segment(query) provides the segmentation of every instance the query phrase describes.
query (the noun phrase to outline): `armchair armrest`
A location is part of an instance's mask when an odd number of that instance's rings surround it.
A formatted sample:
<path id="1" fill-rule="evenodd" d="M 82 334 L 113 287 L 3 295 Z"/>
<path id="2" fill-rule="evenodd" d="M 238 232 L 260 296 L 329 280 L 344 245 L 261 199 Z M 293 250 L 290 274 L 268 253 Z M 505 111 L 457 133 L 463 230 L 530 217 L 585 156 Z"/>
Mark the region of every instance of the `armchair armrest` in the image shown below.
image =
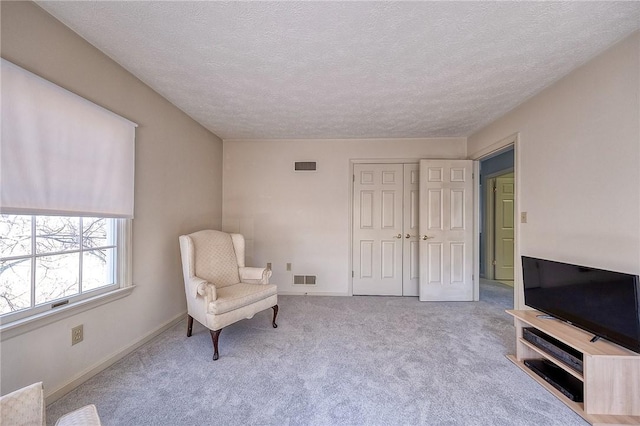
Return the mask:
<path id="1" fill-rule="evenodd" d="M 189 289 L 189 293 L 195 298 L 201 296 L 206 298 L 208 297 L 210 302 L 217 299 L 216 286 L 203 279 L 196 276 L 190 277 L 188 285 Z"/>
<path id="2" fill-rule="evenodd" d="M 58 419 L 55 426 L 76 426 L 80 425 L 87 426 L 101 426 L 101 422 L 96 409 L 95 405 L 91 404 L 83 407 L 67 414 Z"/>
<path id="3" fill-rule="evenodd" d="M 249 283 L 254 284 L 268 284 L 270 278 L 272 274 L 271 270 L 266 268 L 248 267 L 239 267 L 239 273 L 241 282 Z"/>

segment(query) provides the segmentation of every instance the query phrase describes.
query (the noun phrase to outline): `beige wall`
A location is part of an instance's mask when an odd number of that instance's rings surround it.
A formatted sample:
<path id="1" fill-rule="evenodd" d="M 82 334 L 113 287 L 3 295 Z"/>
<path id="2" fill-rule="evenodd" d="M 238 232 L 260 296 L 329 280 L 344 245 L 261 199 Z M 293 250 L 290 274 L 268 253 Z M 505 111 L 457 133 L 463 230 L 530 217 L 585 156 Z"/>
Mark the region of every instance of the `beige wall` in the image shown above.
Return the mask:
<path id="1" fill-rule="evenodd" d="M 511 134 L 520 132 L 516 166 L 519 183 L 518 199 L 520 210 L 528 213 L 528 223 L 521 224 L 519 237 L 521 254 L 547 258 L 637 274 L 640 268 L 640 33 L 635 33 L 485 128 L 468 138 L 468 153 L 472 156 Z"/>
<path id="2" fill-rule="evenodd" d="M 640 36 L 636 34 L 598 57 L 484 129 L 466 139 L 224 141 L 224 172 L 222 142 L 67 28 L 31 3 L 1 2 L 1 55 L 5 58 L 139 124 L 136 140 L 136 217 L 134 221 L 134 282 L 137 286 L 131 296 L 4 341 L 0 346 L 2 394 L 35 381 L 44 380 L 48 395 L 186 312 L 176 236 L 207 227 L 243 232 L 248 238 L 248 260 L 257 265 L 273 262 L 274 278 L 281 292 L 294 292 L 291 273 L 318 274 L 318 285 L 311 292 L 330 294 L 348 293 L 350 248 L 351 160 L 372 159 L 466 158 L 519 131 L 518 168 L 520 210 L 529 212 L 529 223 L 520 226 L 522 254 L 552 258 L 634 273 L 640 273 L 640 65 Z M 318 161 L 318 173 L 293 173 L 293 161 Z M 85 326 L 85 341 L 71 348 L 70 328 L 81 323 Z M 293 272 L 285 272 L 285 263 L 293 263 Z"/>
<path id="3" fill-rule="evenodd" d="M 255 266 L 272 262 L 273 274 L 271 282 L 276 283 L 280 292 L 305 292 L 316 294 L 347 294 L 349 290 L 351 175 L 351 160 L 368 159 L 465 158 L 465 138 L 443 138 L 439 139 L 361 140 L 224 140 L 223 229 L 232 232 L 242 232 L 248 240 L 248 261 L 253 261 Z M 312 287 L 293 286 L 292 282 L 292 274 L 317 275 L 317 285 Z M 293 171 L 294 161 L 318 161 L 318 172 L 306 172 Z M 286 272 L 286 263 L 292 263 L 292 272 Z"/>
<path id="4" fill-rule="evenodd" d="M 36 381 L 43 381 L 47 395 L 62 388 L 73 379 L 139 341 L 186 312 L 177 235 L 206 227 L 221 228 L 222 166 L 222 141 L 202 127 L 84 40 L 32 3 L 18 2 L 1 2 L 1 53 L 2 57 L 139 124 L 136 133 L 135 217 L 133 224 L 133 280 L 136 287 L 130 296 L 13 338 L 2 341 L 0 349 L 2 394 Z M 70 343 L 70 329 L 79 324 L 84 324 L 84 342 L 72 347 Z"/>

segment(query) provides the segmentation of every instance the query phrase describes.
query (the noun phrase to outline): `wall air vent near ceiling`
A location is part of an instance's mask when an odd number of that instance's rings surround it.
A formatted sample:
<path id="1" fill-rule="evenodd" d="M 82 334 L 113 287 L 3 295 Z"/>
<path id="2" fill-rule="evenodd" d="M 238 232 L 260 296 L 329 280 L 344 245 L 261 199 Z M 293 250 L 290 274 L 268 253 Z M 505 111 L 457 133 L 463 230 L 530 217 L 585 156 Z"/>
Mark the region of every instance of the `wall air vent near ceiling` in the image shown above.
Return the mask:
<path id="1" fill-rule="evenodd" d="M 293 278 L 294 282 L 293 280 L 294 285 L 315 285 L 316 283 L 316 276 L 312 275 L 294 275 Z"/>
<path id="2" fill-rule="evenodd" d="M 300 162 L 295 162 L 294 166 L 294 170 L 297 171 L 316 171 L 317 169 L 317 163 L 314 161 L 302 161 Z"/>

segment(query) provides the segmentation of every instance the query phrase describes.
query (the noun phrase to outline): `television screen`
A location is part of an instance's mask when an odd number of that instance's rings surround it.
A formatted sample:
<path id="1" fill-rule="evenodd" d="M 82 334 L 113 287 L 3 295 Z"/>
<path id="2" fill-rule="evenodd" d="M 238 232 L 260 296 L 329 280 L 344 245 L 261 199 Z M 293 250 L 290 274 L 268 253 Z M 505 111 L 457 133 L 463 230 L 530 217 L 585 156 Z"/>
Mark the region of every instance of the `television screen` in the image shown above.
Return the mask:
<path id="1" fill-rule="evenodd" d="M 637 275 L 615 272 L 530 257 L 522 256 L 525 304 L 533 308 L 557 318 L 568 322 L 589 332 L 634 351 L 640 352 L 640 282 Z"/>

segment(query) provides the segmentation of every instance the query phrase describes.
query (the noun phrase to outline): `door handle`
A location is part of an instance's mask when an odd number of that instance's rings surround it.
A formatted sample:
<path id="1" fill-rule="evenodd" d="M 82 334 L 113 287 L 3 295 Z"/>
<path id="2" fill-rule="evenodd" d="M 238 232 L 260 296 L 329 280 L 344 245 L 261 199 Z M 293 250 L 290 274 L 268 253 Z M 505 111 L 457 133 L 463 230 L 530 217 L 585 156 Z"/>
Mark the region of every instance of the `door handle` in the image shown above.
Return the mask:
<path id="1" fill-rule="evenodd" d="M 423 240 L 427 241 L 426 240 L 435 238 L 436 237 L 426 236 L 428 235 L 423 235 L 422 237 L 422 241 Z"/>
<path id="2" fill-rule="evenodd" d="M 406 240 L 407 239 L 408 239 L 412 237 L 415 237 L 413 236 L 408 233 L 405 235 Z"/>
<path id="3" fill-rule="evenodd" d="M 402 234 L 398 233 L 400 234 L 397 234 L 394 238 L 402 239 L 400 238 L 402 238 Z"/>

